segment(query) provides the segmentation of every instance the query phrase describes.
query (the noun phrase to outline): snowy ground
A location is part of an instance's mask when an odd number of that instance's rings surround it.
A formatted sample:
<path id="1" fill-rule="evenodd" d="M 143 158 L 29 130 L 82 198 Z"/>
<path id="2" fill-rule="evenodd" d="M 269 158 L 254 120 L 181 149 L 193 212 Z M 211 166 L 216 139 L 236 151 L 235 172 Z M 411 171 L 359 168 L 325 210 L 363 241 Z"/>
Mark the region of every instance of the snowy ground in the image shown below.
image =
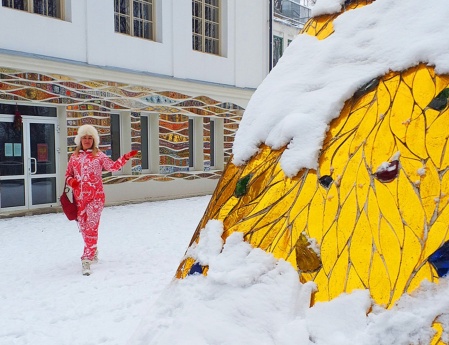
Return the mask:
<path id="1" fill-rule="evenodd" d="M 0 260 L 2 273 L 0 283 L 0 345 L 125 345 L 144 315 L 173 278 L 174 274 L 210 198 L 210 196 L 105 208 L 101 219 L 99 242 L 100 262 L 93 267 L 93 273 L 90 277 L 82 276 L 80 260 L 83 244 L 75 222 L 69 222 L 63 214 L 51 214 L 0 220 Z"/>
<path id="2" fill-rule="evenodd" d="M 405 296 L 389 311 L 377 306 L 367 315 L 371 303 L 368 291 L 359 290 L 309 308 L 313 283 L 300 284 L 295 269 L 289 264 L 243 242 L 241 232 L 229 236 L 223 248 L 221 239 L 222 223 L 217 221 L 209 222 L 201 234 L 202 241 L 189 249 L 189 255 L 209 267 L 208 276 L 192 275 L 182 280 L 172 280 L 189 242 L 210 198 L 204 197 L 110 207 L 104 210 L 99 239 L 100 262 L 93 267 L 93 275 L 86 277 L 81 274 L 80 257 L 83 245 L 75 223 L 67 221 L 63 214 L 52 214 L 0 220 L 0 259 L 2 276 L 0 282 L 0 345 L 276 345 L 392 345 L 429 344 L 433 334 L 431 325 L 437 316 L 445 329 L 449 330 L 449 280 L 443 280 L 437 285 L 426 283 L 411 296 Z M 449 343 L 449 334 L 443 334 L 443 341 Z"/>

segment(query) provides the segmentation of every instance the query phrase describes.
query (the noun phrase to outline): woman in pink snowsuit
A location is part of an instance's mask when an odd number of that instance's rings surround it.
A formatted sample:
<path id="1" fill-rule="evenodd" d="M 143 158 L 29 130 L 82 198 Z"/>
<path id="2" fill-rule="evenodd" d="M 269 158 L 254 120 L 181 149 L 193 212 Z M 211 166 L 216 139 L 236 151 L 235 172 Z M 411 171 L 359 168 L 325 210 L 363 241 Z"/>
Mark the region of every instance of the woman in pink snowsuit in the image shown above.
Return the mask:
<path id="1" fill-rule="evenodd" d="M 132 151 L 126 154 L 114 161 L 98 149 L 99 141 L 98 131 L 92 125 L 81 125 L 75 140 L 77 147 L 74 153 L 70 157 L 65 175 L 67 183 L 72 188 L 74 197 L 78 208 L 77 215 L 77 219 L 81 233 L 85 243 L 83 255 L 81 256 L 83 276 L 91 273 L 90 268 L 90 264 L 97 261 L 97 250 L 98 230 L 101 214 L 105 201 L 105 197 L 102 180 L 102 171 L 118 171 L 132 157 L 137 154 L 137 151 Z"/>

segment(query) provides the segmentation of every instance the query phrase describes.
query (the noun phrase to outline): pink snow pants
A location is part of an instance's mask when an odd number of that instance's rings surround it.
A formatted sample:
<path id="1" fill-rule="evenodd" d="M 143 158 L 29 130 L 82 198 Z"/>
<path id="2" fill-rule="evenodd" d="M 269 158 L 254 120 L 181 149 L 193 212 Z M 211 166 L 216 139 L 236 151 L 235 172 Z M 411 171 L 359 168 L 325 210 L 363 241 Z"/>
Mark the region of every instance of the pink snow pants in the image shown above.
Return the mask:
<path id="1" fill-rule="evenodd" d="M 103 197 L 92 200 L 85 204 L 83 202 L 82 207 L 83 207 L 79 212 L 78 221 L 80 229 L 84 242 L 84 249 L 82 257 L 81 255 L 81 260 L 93 260 L 97 248 L 98 236 L 98 231 L 100 220 L 101 215 L 104 205 L 105 200 L 103 195 Z"/>

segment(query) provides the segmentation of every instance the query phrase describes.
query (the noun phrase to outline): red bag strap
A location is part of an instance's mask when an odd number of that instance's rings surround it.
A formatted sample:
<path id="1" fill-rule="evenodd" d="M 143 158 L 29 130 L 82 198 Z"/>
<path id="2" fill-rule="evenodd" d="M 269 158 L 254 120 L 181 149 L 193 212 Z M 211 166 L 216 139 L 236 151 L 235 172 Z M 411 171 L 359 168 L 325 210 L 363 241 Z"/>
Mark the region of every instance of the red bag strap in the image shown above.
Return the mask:
<path id="1" fill-rule="evenodd" d="M 70 188 L 68 187 L 70 187 L 67 182 L 68 176 L 65 180 L 64 191 L 66 193 L 70 192 Z"/>

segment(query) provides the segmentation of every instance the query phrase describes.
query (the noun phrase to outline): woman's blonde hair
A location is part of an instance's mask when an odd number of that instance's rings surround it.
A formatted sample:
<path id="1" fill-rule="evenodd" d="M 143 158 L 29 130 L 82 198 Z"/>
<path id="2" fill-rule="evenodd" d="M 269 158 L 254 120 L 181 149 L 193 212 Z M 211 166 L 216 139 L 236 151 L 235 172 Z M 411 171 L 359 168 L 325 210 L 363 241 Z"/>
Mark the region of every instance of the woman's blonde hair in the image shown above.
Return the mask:
<path id="1" fill-rule="evenodd" d="M 94 143 L 92 149 L 91 147 L 92 153 L 92 155 L 95 156 L 98 154 L 99 150 L 98 148 L 94 146 Z M 74 152 L 75 155 L 78 155 L 80 150 L 82 149 L 82 145 L 81 144 L 77 146 Z"/>

